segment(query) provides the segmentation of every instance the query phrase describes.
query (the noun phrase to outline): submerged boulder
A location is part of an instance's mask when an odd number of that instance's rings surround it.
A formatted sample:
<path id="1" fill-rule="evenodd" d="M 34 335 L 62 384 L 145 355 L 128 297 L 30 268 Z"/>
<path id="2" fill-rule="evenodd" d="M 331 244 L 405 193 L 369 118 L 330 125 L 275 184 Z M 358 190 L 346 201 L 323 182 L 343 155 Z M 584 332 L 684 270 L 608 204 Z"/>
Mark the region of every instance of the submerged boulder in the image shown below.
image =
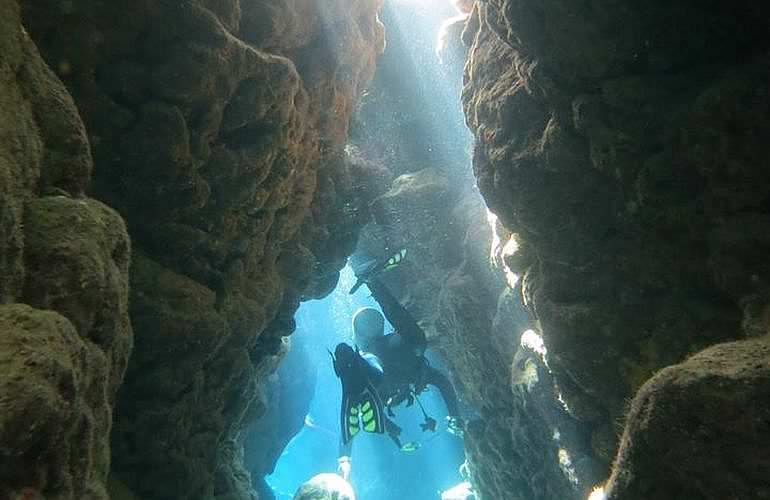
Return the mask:
<path id="1" fill-rule="evenodd" d="M 355 500 L 356 496 L 351 485 L 339 475 L 330 473 L 324 473 L 315 476 L 301 486 L 295 494 L 292 500 Z"/>
<path id="2" fill-rule="evenodd" d="M 633 402 L 612 475 L 606 488 L 608 500 L 638 500 L 654 498 L 679 498 L 711 500 L 734 498 L 770 498 L 770 409 L 767 403 L 770 399 L 770 335 L 762 338 L 721 344 L 705 350 L 682 363 L 662 370 L 642 387 Z"/>
<path id="3" fill-rule="evenodd" d="M 70 321 L 56 312 L 35 309 L 24 304 L 0 305 L 0 428 L 0 498 L 15 498 L 14 491 L 44 492 L 57 498 L 106 498 L 103 484 L 108 454 L 105 437 L 109 428 L 110 417 L 105 384 L 109 371 L 106 357 L 95 345 L 80 337 Z"/>

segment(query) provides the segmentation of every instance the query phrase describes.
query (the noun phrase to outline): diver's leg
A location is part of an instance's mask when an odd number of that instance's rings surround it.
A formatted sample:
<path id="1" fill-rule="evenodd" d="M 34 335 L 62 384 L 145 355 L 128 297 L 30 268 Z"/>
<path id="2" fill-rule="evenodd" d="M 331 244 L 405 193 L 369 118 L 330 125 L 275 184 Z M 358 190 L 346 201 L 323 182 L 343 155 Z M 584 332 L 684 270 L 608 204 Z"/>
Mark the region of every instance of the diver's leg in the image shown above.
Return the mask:
<path id="1" fill-rule="evenodd" d="M 428 366 L 425 369 L 423 381 L 427 384 L 432 385 L 439 390 L 447 408 L 448 414 L 451 417 L 459 417 L 459 408 L 456 393 L 449 379 L 444 374 L 432 367 Z"/>
<path id="2" fill-rule="evenodd" d="M 391 420 L 385 416 L 385 429 L 388 435 L 393 441 L 397 446 L 400 450 L 402 448 L 402 444 L 400 440 L 401 428 Z"/>

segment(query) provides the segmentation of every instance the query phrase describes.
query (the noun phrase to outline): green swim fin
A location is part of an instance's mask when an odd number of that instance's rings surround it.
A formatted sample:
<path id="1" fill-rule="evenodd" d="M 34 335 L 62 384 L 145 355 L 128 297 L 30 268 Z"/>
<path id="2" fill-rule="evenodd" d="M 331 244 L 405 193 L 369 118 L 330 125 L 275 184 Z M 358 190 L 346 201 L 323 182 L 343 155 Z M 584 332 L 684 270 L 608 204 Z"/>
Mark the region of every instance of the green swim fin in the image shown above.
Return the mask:
<path id="1" fill-rule="evenodd" d="M 378 275 L 383 272 L 390 270 L 401 264 L 407 253 L 407 249 L 403 248 L 392 255 L 386 260 L 368 268 L 359 275 L 357 281 L 348 293 L 353 294 L 368 280 Z"/>

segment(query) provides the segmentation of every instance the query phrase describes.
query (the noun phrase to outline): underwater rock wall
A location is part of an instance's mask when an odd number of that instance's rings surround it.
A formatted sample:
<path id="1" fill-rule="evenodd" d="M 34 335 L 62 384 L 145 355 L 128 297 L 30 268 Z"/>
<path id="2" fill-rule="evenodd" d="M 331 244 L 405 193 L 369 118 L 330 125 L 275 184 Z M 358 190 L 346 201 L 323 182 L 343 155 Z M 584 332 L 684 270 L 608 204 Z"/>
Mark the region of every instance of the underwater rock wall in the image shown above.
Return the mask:
<path id="1" fill-rule="evenodd" d="M 63 84 L 46 65 L 21 24 L 19 3 L 14 0 L 1 0 L 0 5 L 0 444 L 0 498 L 108 498 L 106 486 L 110 463 L 109 437 L 116 392 L 122 380 L 133 340 L 128 315 L 128 270 L 131 251 L 123 220 L 113 209 L 83 195 L 91 178 L 92 158 L 83 123 Z"/>
<path id="2" fill-rule="evenodd" d="M 239 436 L 242 427 L 264 410 L 264 400 L 249 406 L 281 347 L 281 337 L 293 331 L 293 315 L 301 297 L 317 297 L 332 289 L 345 256 L 352 252 L 361 218 L 359 180 L 367 176 L 342 151 L 353 106 L 371 76 L 384 43 L 383 29 L 377 18 L 379 0 L 272 1 L 146 1 L 46 0 L 25 3 L 25 22 L 47 61 L 67 84 L 86 122 L 94 154 L 94 195 L 115 207 L 126 219 L 135 249 L 131 264 L 131 316 L 136 334 L 136 346 L 119 399 L 113 438 L 113 477 L 116 488 L 133 490 L 142 499 L 252 498 L 247 474 L 242 468 Z"/>
<path id="3" fill-rule="evenodd" d="M 408 253 L 403 265 L 382 275 L 382 279 L 425 329 L 432 349 L 440 354 L 449 370 L 461 400 L 475 410 L 465 436 L 466 457 L 476 492 L 481 498 L 499 500 L 566 499 L 584 497 L 594 483 L 604 479 L 605 470 L 590 450 L 590 437 L 560 405 L 549 371 L 537 353 L 520 345 L 520 335 L 532 325 L 505 276 L 500 262 L 504 237 L 510 236 L 500 224 L 489 221 L 483 200 L 474 186 L 461 118 L 453 123 L 459 113 L 462 70 L 466 51 L 460 38 L 465 22 L 461 17 L 447 21 L 442 30 L 439 54 L 419 54 L 420 42 L 411 45 L 395 39 L 378 63 L 377 73 L 352 130 L 353 141 L 364 155 L 381 164 L 396 175 L 386 192 L 377 197 L 372 204 L 373 223 L 364 230 L 353 262 L 382 257 L 403 247 Z M 412 60 L 424 67 L 436 66 L 440 73 L 426 82 L 404 79 L 404 61 Z M 401 29 L 386 6 L 382 19 L 389 30 L 392 22 Z M 437 99 L 443 80 L 448 84 L 446 103 Z"/>
<path id="4" fill-rule="evenodd" d="M 770 97 L 768 5 L 754 2 L 656 2 L 491 0 L 477 3 L 465 37 L 471 42 L 463 99 L 467 121 L 475 136 L 474 171 L 485 201 L 512 235 L 515 252 L 505 258 L 509 267 L 522 277 L 521 296 L 537 321 L 560 394 L 572 416 L 591 431 L 591 448 L 606 465 L 617 450 L 617 424 L 624 419 L 628 400 L 653 373 L 715 343 L 763 334 L 767 327 L 770 233 L 770 183 L 767 179 Z M 653 418 L 632 406 L 628 431 L 629 446 L 640 426 L 649 438 L 677 439 L 662 429 L 643 429 L 670 424 L 666 417 Z M 679 482 L 690 482 L 715 472 L 695 467 L 680 471 Z M 650 467 L 647 461 L 630 459 L 629 450 L 623 451 L 617 467 Z M 501 483 L 483 498 L 503 498 L 514 485 Z M 692 414 L 692 406 L 669 396 L 681 406 L 681 417 Z M 630 491 L 618 486 L 616 498 L 645 498 L 619 492 Z M 676 498 L 675 490 L 662 488 L 659 497 Z M 687 498 L 719 498 L 699 490 Z M 691 438 L 699 442 L 711 436 L 714 428 Z M 661 378 L 662 392 L 679 390 Z M 734 349 L 709 352 L 727 358 Z M 649 400 L 641 393 L 637 404 L 647 408 Z M 744 476 L 744 489 L 757 477 Z M 738 397 L 728 404 L 747 405 Z M 713 419 L 698 424 L 708 430 Z M 715 403 L 704 394 L 703 405 Z"/>

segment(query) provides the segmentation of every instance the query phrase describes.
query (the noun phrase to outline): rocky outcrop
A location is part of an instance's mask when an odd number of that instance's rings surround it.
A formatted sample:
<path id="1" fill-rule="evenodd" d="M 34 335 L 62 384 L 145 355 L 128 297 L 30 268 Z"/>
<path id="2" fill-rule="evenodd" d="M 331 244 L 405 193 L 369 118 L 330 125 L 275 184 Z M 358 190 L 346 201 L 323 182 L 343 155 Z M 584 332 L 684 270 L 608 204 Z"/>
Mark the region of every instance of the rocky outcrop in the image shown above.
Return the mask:
<path id="1" fill-rule="evenodd" d="M 522 276 L 521 295 L 539 325 L 560 395 L 572 415 L 590 429 L 593 454 L 607 465 L 617 447 L 614 423 L 623 420 L 626 400 L 658 369 L 677 362 L 707 345 L 763 331 L 758 316 L 768 301 L 768 249 L 770 188 L 762 159 L 767 155 L 769 93 L 767 6 L 748 1 L 737 4 L 595 2 L 590 7 L 562 1 L 491 0 L 477 4 L 465 35 L 471 43 L 463 98 L 467 120 L 475 135 L 474 172 L 486 201 L 512 235 L 516 251 L 505 259 L 511 270 Z M 503 482 L 490 491 L 489 498 L 503 498 L 517 485 Z M 703 477 L 704 471 L 689 470 L 690 477 Z"/>
<path id="2" fill-rule="evenodd" d="M 0 4 L 0 441 L 0 497 L 5 498 L 82 498 L 107 499 L 106 486 L 110 463 L 109 438 L 116 392 L 122 380 L 133 338 L 128 318 L 128 274 L 130 247 L 123 220 L 106 205 L 83 196 L 90 180 L 92 161 L 84 126 L 69 94 L 54 73 L 47 67 L 21 25 L 19 5 L 15 1 L 3 0 Z"/>
<path id="3" fill-rule="evenodd" d="M 136 250 L 132 259 L 131 314 L 137 337 L 136 348 L 121 395 L 114 435 L 114 478 L 144 499 L 249 498 L 248 478 L 239 465 L 240 428 L 264 407 L 250 408 L 266 360 L 280 349 L 281 337 L 293 331 L 292 317 L 301 297 L 319 296 L 330 289 L 347 254 L 353 249 L 361 212 L 357 179 L 364 174 L 343 154 L 349 116 L 383 46 L 383 30 L 377 18 L 378 0 L 340 1 L 193 2 L 77 1 L 27 2 L 25 18 L 47 61 L 56 68 L 71 90 L 87 124 L 95 159 L 94 194 L 119 210 L 126 219 Z"/>
<path id="4" fill-rule="evenodd" d="M 317 375 L 312 359 L 308 354 L 306 346 L 300 342 L 292 342 L 277 371 L 270 376 L 265 386 L 265 400 L 270 403 L 260 419 L 254 422 L 245 430 L 244 447 L 248 452 L 245 463 L 259 494 L 260 500 L 266 500 L 275 497 L 264 479 L 267 475 L 272 474 L 284 449 L 291 439 L 303 428 L 314 395 Z"/>
<path id="5" fill-rule="evenodd" d="M 770 408 L 767 403 L 770 392 L 770 336 L 757 339 L 721 344 L 705 350 L 682 363 L 663 369 L 642 387 L 632 403 L 617 459 L 606 491 L 608 499 L 686 498 L 691 499 L 770 498 L 770 483 L 767 473 L 770 456 L 767 439 L 770 434 Z"/>

